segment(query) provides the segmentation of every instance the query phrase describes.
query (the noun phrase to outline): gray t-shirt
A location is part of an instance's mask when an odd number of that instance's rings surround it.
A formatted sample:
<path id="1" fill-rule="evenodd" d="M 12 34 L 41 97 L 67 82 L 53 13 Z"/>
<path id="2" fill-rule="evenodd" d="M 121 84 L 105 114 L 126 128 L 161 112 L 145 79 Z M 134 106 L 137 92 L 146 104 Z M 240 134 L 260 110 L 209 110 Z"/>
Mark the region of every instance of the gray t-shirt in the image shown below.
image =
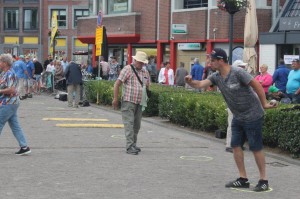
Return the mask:
<path id="1" fill-rule="evenodd" d="M 254 78 L 251 75 L 241 68 L 231 66 L 231 71 L 225 79 L 217 72 L 213 73 L 208 79 L 215 85 L 218 86 L 229 108 L 232 112 L 235 119 L 243 121 L 252 121 L 256 120 L 260 118 L 264 115 L 264 110 L 259 99 L 257 95 L 254 91 L 249 85 L 250 81 Z"/>

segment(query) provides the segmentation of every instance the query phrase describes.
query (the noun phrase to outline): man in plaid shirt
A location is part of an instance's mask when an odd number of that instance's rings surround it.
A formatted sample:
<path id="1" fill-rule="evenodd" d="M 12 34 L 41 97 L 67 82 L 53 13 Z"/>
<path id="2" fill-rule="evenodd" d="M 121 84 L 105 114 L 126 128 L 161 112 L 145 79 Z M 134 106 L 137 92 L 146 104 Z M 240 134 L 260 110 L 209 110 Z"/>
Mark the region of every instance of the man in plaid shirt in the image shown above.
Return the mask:
<path id="1" fill-rule="evenodd" d="M 141 51 L 137 51 L 136 55 L 132 56 L 134 60 L 133 65 L 132 63 L 133 68 L 129 65 L 125 66 L 120 73 L 120 74 L 114 85 L 114 98 L 112 104 L 115 109 L 118 108 L 118 100 L 119 88 L 123 83 L 122 94 L 122 102 L 121 106 L 122 118 L 124 125 L 125 134 L 126 138 L 126 150 L 128 154 L 137 155 L 141 150 L 136 144 L 137 140 L 137 136 L 140 128 L 142 116 L 142 104 L 143 87 L 139 81 L 134 71 L 135 70 L 140 79 L 145 86 L 149 87 L 150 82 L 150 78 L 149 74 L 147 70 L 143 68 L 144 64 L 148 64 L 147 54 Z"/>

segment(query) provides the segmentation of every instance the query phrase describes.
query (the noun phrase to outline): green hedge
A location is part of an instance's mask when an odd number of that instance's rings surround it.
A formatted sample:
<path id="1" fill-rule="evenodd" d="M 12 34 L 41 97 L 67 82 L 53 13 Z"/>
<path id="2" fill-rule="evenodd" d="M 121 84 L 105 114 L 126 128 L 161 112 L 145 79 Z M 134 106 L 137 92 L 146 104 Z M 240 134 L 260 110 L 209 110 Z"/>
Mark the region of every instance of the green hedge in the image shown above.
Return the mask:
<path id="1" fill-rule="evenodd" d="M 152 84 L 151 87 L 152 95 L 149 100 L 146 109 L 143 113 L 144 116 L 158 116 L 169 119 L 173 123 L 205 131 L 212 132 L 218 129 L 226 132 L 227 126 L 227 107 L 221 94 L 217 92 L 195 92 L 180 88 L 164 86 L 156 84 Z M 300 110 L 286 110 L 292 107 L 292 105 L 280 105 L 279 108 L 266 110 L 265 119 L 263 130 L 263 138 L 264 144 L 273 147 L 277 147 L 295 154 L 300 154 L 300 135 L 299 120 Z M 84 83 L 86 96 L 89 101 L 93 103 L 97 102 L 97 91 L 98 93 L 98 100 L 99 104 L 107 105 L 111 105 L 113 98 L 113 88 L 114 82 L 110 81 L 90 81 Z M 120 88 L 119 101 L 121 100 L 121 90 Z"/>

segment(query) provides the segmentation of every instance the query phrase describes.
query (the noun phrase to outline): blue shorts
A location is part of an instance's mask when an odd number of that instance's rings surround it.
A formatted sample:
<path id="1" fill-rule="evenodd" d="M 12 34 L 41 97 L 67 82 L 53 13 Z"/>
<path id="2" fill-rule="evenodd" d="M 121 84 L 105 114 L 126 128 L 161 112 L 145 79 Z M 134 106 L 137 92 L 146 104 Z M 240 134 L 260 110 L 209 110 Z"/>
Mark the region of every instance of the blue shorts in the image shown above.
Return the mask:
<path id="1" fill-rule="evenodd" d="M 237 147 L 241 146 L 245 143 L 246 139 L 248 139 L 249 149 L 252 151 L 258 151 L 262 150 L 263 146 L 262 137 L 262 129 L 264 118 L 262 117 L 257 120 L 251 121 L 252 122 L 244 121 L 240 121 L 233 118 L 231 128 L 232 128 L 232 132 L 231 147 Z"/>

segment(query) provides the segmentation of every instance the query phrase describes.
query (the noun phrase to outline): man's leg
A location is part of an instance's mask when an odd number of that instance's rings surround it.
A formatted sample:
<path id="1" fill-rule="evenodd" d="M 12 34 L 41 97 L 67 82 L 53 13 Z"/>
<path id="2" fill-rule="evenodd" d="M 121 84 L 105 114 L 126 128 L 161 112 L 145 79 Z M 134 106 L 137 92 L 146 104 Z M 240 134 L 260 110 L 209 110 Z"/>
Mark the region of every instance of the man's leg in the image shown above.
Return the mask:
<path id="1" fill-rule="evenodd" d="M 228 125 L 226 139 L 226 151 L 231 152 L 230 150 L 232 150 L 231 147 L 231 142 L 232 132 L 231 127 L 233 116 L 233 115 L 229 108 L 227 108 L 228 116 Z"/>
<path id="2" fill-rule="evenodd" d="M 265 163 L 265 158 L 264 154 L 262 150 L 258 151 L 253 151 L 253 152 L 257 166 L 259 170 L 260 175 L 260 179 L 265 180 L 267 180 L 266 176 Z"/>
<path id="3" fill-rule="evenodd" d="M 238 147 L 233 147 L 233 149 L 234 159 L 238 169 L 240 177 L 245 178 L 247 178 L 247 175 L 244 163 L 244 154 L 242 149 L 239 145 Z"/>
<path id="4" fill-rule="evenodd" d="M 137 136 L 139 132 L 141 124 L 142 114 L 142 106 L 140 105 L 135 105 L 134 123 L 134 128 L 133 126 L 134 132 L 134 146 L 136 146 L 137 138 Z"/>
<path id="5" fill-rule="evenodd" d="M 76 84 L 75 86 L 74 84 L 75 94 L 75 100 L 74 107 L 77 108 L 79 104 L 80 99 L 81 95 L 80 97 L 81 93 L 81 88 L 82 86 L 78 84 Z"/>
<path id="6" fill-rule="evenodd" d="M 73 106 L 73 96 L 74 86 L 71 84 L 67 86 L 68 98 L 68 106 L 71 107 Z"/>
<path id="7" fill-rule="evenodd" d="M 125 134 L 126 138 L 126 149 L 129 149 L 134 143 L 134 104 L 130 102 L 123 101 L 122 103 L 121 110 L 122 114 L 122 118 L 124 125 Z"/>

